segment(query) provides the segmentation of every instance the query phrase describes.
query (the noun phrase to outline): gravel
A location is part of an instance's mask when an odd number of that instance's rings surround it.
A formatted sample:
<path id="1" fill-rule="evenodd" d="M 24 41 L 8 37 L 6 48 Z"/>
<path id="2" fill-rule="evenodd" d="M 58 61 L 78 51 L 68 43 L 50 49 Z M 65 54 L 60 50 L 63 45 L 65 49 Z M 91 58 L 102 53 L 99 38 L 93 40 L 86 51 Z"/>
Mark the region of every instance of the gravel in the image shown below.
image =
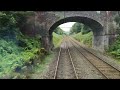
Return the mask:
<path id="1" fill-rule="evenodd" d="M 63 45 L 66 43 L 62 43 L 61 46 L 62 47 L 60 59 L 58 67 L 57 77 L 55 78 L 60 79 L 75 79 L 76 78 L 73 70 L 72 64 L 71 64 L 69 56 L 67 50 L 66 52 L 66 47 Z M 49 69 L 46 75 L 45 79 L 53 79 L 54 77 L 55 72 L 55 68 L 57 64 L 58 50 L 57 51 L 57 52 L 55 56 L 56 56 L 54 60 L 50 65 Z"/>
<path id="2" fill-rule="evenodd" d="M 79 52 L 69 41 L 69 47 L 71 51 L 72 55 L 73 59 L 74 57 L 73 61 L 75 65 L 77 74 L 78 74 L 79 79 L 104 79 L 104 78 L 101 74 L 100 72 L 99 74 L 99 72 L 96 68 L 91 65 L 92 64 L 88 62 L 80 52 L 79 54 Z"/>
<path id="3" fill-rule="evenodd" d="M 79 79 L 105 79 L 101 73 L 88 61 L 86 59 L 71 43 L 69 40 L 65 40 L 67 41 L 67 45 L 69 46 L 69 51 L 70 49 L 71 56 L 73 59 L 73 61 L 77 75 Z M 58 68 L 57 79 L 75 79 L 75 76 L 72 65 L 70 61 L 70 59 L 68 55 L 68 51 L 67 53 L 66 48 L 64 45 L 64 41 L 61 45 L 62 49 L 62 53 L 60 59 L 59 65 Z M 38 75 L 38 79 L 53 79 L 54 77 L 55 72 L 55 68 L 57 64 L 57 60 L 58 56 L 59 48 L 54 51 L 54 56 L 52 62 L 50 63 L 49 64 L 47 68 L 47 71 Z M 105 56 L 97 51 L 94 50 L 86 47 L 87 49 L 88 50 L 95 54 L 96 55 L 102 58 L 103 60 L 112 65 L 118 69 L 120 70 L 120 65 L 112 59 L 108 57 Z"/>
<path id="4" fill-rule="evenodd" d="M 66 48 L 67 47 L 62 47 L 61 56 L 60 55 L 60 60 L 58 68 L 57 79 L 76 79 L 74 71 L 72 64 L 70 60 L 69 54 Z M 65 42 L 64 44 L 66 44 Z"/>

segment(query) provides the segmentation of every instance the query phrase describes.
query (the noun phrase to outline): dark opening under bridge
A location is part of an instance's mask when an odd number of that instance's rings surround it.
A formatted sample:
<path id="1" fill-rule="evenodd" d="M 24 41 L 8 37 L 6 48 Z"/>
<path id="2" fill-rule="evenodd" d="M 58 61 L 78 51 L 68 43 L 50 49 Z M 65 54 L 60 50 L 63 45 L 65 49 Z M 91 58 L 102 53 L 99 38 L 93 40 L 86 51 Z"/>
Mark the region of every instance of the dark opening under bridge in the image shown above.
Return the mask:
<path id="1" fill-rule="evenodd" d="M 29 26 L 32 27 L 29 29 L 34 29 L 34 31 L 37 31 L 42 37 L 42 44 L 45 49 L 49 50 L 53 47 L 52 38 L 52 33 L 55 29 L 57 27 L 61 24 L 68 22 L 79 22 L 89 26 L 92 29 L 93 33 L 93 43 L 92 47 L 98 50 L 103 51 L 106 49 L 104 48 L 108 48 L 108 44 L 109 45 L 113 42 L 115 38 L 115 34 L 116 24 L 114 21 L 114 16 L 115 16 L 117 12 L 113 11 L 110 12 L 102 11 L 99 13 L 98 13 L 95 11 L 36 11 L 35 13 L 34 11 L 34 16 L 29 17 L 28 22 L 34 22 L 34 25 Z"/>

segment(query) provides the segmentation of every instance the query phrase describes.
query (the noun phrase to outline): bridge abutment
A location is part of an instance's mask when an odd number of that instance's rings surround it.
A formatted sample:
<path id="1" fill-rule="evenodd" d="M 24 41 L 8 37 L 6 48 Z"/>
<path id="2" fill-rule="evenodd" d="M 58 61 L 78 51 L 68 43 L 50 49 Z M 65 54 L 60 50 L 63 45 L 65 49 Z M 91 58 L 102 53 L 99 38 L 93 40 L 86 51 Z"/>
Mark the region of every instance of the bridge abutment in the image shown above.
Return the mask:
<path id="1" fill-rule="evenodd" d="M 44 35 L 46 36 L 42 36 L 42 47 L 44 48 L 49 52 L 53 49 L 54 45 L 52 40 L 53 36 L 51 35 Z"/>
<path id="2" fill-rule="evenodd" d="M 109 45 L 110 45 L 115 41 L 116 37 L 116 35 L 109 35 L 105 34 L 107 35 L 95 36 L 93 36 L 93 43 L 92 48 L 93 48 L 102 52 L 103 52 L 107 49 L 109 49 Z"/>
<path id="3" fill-rule="evenodd" d="M 104 51 L 104 36 L 93 36 L 93 41 L 92 48 L 93 48 L 102 52 Z"/>
<path id="4" fill-rule="evenodd" d="M 43 49 L 44 47 L 49 53 L 50 49 L 50 45 L 49 36 L 45 35 L 47 36 L 42 36 L 41 39 Z"/>

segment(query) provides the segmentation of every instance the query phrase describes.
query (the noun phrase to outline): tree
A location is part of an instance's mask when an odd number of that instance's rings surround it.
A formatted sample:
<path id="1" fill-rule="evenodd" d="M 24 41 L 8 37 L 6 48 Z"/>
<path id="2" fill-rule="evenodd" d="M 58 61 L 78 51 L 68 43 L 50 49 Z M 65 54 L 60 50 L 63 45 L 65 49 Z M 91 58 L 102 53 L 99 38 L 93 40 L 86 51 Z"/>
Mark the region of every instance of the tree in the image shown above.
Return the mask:
<path id="1" fill-rule="evenodd" d="M 4 38 L 5 37 L 6 39 L 6 35 L 8 39 L 11 38 L 16 37 L 15 34 L 18 33 L 20 34 L 21 32 L 21 27 L 22 27 L 27 24 L 27 17 L 31 15 L 33 13 L 30 11 L 0 11 L 0 37 Z"/>
<path id="2" fill-rule="evenodd" d="M 64 34 L 64 31 L 59 27 L 58 27 L 53 31 L 56 33 L 60 35 Z"/>
<path id="3" fill-rule="evenodd" d="M 28 15 L 33 14 L 29 11 L 1 11 L 0 14 L 0 30 L 2 30 L 6 28 L 8 29 L 19 28 L 19 24 L 20 25 L 26 24 L 27 20 L 27 16 L 30 16 Z"/>
<path id="4" fill-rule="evenodd" d="M 0 30 L 3 30 L 6 26 L 6 28 L 10 28 L 15 27 L 16 21 L 16 19 L 14 17 L 12 12 L 8 11 L 1 11 L 0 14 Z"/>
<path id="5" fill-rule="evenodd" d="M 76 33 L 74 34 L 81 32 L 83 34 L 85 34 L 91 31 L 91 28 L 88 26 L 81 23 L 78 23 L 78 22 L 74 24 L 70 30 L 70 34 Z"/>
<path id="6" fill-rule="evenodd" d="M 91 31 L 91 28 L 89 26 L 85 25 L 83 25 L 83 29 L 81 31 L 82 34 L 86 34 Z"/>
<path id="7" fill-rule="evenodd" d="M 70 30 L 70 34 L 76 33 L 74 34 L 81 32 L 82 27 L 83 29 L 83 24 L 81 23 L 75 23 Z"/>

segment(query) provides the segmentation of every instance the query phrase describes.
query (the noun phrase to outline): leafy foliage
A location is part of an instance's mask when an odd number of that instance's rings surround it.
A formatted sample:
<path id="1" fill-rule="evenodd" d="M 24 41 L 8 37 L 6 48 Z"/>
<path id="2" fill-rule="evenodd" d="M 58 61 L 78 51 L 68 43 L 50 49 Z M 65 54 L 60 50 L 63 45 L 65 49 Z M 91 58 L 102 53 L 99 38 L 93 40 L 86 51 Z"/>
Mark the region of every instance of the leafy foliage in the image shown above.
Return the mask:
<path id="1" fill-rule="evenodd" d="M 116 40 L 113 44 L 109 46 L 109 50 L 107 50 L 110 54 L 119 59 L 120 59 L 120 34 L 116 39 Z"/>
<path id="2" fill-rule="evenodd" d="M 62 40 L 62 36 L 57 34 L 53 32 L 53 45 L 54 43 L 55 47 L 58 47 L 60 44 Z"/>
<path id="3" fill-rule="evenodd" d="M 116 15 L 115 20 L 118 25 L 117 33 L 118 35 L 115 42 L 111 45 L 110 45 L 108 50 L 106 51 L 108 52 L 113 56 L 116 58 L 120 59 L 120 15 L 118 15 L 120 14 Z"/>
<path id="4" fill-rule="evenodd" d="M 92 38 L 93 34 L 94 33 L 90 32 L 86 34 L 82 34 L 81 32 L 73 35 L 72 36 L 72 37 L 84 44 L 85 44 L 90 47 L 92 46 Z"/>
<path id="5" fill-rule="evenodd" d="M 53 31 L 57 34 L 60 35 L 64 34 L 64 31 L 59 27 L 58 27 Z"/>
<path id="6" fill-rule="evenodd" d="M 83 34 L 85 34 L 91 31 L 91 28 L 90 27 L 85 25 L 81 23 L 76 22 L 72 27 L 70 30 L 70 34 L 76 34 L 80 32 Z"/>
<path id="7" fill-rule="evenodd" d="M 3 11 L 1 12 L 0 13 L 0 28 L 2 29 L 4 27 L 9 27 L 10 28 L 15 26 L 16 22 L 15 18 L 13 17 L 13 13 L 11 12 Z"/>
<path id="8" fill-rule="evenodd" d="M 33 38 L 33 39 L 25 37 L 27 38 L 22 41 L 27 44 L 26 45 L 25 47 L 21 47 L 14 42 L 12 41 L 7 41 L 3 39 L 0 39 L 0 69 L 1 67 L 0 73 L 0 77 L 7 74 L 11 74 L 17 67 L 21 67 L 26 63 L 30 61 L 30 59 L 35 57 L 35 55 L 38 51 L 40 47 L 40 42 L 37 40 Z"/>
<path id="9" fill-rule="evenodd" d="M 75 34 L 81 32 L 82 27 L 83 29 L 83 24 L 79 23 L 75 23 L 70 30 L 70 34 L 75 33 Z"/>
<path id="10" fill-rule="evenodd" d="M 0 30 L 2 30 L 6 28 L 8 29 L 19 28 L 20 26 L 24 26 L 27 22 L 27 17 L 33 14 L 33 12 L 31 11 L 24 11 L 26 12 L 22 11 L 0 11 Z"/>
<path id="11" fill-rule="evenodd" d="M 81 23 L 76 22 L 72 27 L 70 30 L 70 33 L 74 38 L 84 44 L 86 44 L 86 45 L 91 47 L 92 45 L 92 39 L 93 33 L 91 32 L 91 28 L 90 27 L 85 25 Z M 72 34 L 73 34 L 74 35 L 72 35 Z"/>
<path id="12" fill-rule="evenodd" d="M 45 53 L 41 54 L 40 49 L 41 45 L 40 44 L 40 38 L 36 37 L 29 37 L 22 34 L 20 30 L 20 27 L 24 26 L 27 22 L 27 17 L 34 13 L 30 12 L 24 12 L 18 11 L 20 12 L 14 11 L 1 11 L 0 14 L 0 78 L 5 78 L 7 75 L 10 79 L 13 74 L 13 72 L 15 72 L 19 70 L 21 70 L 22 67 L 24 67 L 25 63 L 29 63 L 32 58 L 33 60 L 36 56 L 41 55 L 42 55 Z"/>
<path id="13" fill-rule="evenodd" d="M 92 31 L 90 27 L 86 25 L 84 25 L 82 30 L 81 31 L 82 34 L 86 34 L 90 32 L 91 31 Z"/>

